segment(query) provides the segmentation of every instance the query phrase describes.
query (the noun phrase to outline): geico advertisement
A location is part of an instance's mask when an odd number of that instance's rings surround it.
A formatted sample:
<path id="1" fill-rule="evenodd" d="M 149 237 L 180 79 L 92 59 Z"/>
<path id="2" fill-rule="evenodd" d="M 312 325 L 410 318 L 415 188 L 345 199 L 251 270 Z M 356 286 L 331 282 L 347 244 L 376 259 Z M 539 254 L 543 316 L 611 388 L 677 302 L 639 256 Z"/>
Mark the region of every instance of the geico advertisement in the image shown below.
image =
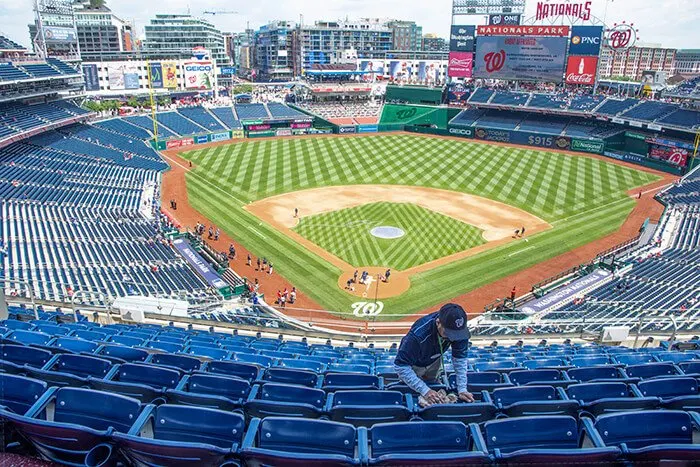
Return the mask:
<path id="1" fill-rule="evenodd" d="M 213 85 L 214 66 L 211 61 L 190 61 L 184 63 L 184 70 L 185 84 L 187 89 L 211 89 Z"/>

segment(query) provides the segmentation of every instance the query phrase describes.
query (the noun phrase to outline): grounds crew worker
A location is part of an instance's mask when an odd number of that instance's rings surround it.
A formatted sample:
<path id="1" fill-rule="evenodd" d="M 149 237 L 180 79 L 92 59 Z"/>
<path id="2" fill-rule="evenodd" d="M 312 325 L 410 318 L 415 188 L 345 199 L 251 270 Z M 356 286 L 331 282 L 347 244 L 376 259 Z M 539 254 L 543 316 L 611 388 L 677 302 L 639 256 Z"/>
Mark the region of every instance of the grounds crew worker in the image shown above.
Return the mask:
<path id="1" fill-rule="evenodd" d="M 418 319 L 401 341 L 397 356 L 395 360 L 395 370 L 401 380 L 405 384 L 425 398 L 431 404 L 448 402 L 439 393 L 429 388 L 425 381 L 432 381 L 437 380 L 444 365 L 442 355 L 450 346 L 452 350 L 453 363 L 459 400 L 470 402 L 474 401 L 473 395 L 467 391 L 467 372 L 468 362 L 467 355 L 470 333 L 467 327 L 467 317 L 463 308 L 456 304 L 446 304 L 438 311 Z"/>

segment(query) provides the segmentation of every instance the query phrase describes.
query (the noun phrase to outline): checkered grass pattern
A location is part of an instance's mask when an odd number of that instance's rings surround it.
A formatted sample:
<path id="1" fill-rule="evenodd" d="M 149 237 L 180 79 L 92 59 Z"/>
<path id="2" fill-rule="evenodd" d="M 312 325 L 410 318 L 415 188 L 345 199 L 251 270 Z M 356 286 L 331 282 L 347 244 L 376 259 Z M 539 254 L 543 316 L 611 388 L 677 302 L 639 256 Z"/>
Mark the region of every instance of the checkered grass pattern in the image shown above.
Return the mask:
<path id="1" fill-rule="evenodd" d="M 379 202 L 303 218 L 294 230 L 306 238 L 355 267 L 372 266 L 383 266 L 403 270 L 485 243 L 480 229 L 449 217 L 410 203 Z M 371 229 L 379 226 L 393 226 L 403 230 L 405 235 L 396 239 L 380 239 L 370 233 Z"/>
<path id="2" fill-rule="evenodd" d="M 421 310 L 559 255 L 611 233 L 618 229 L 635 204 L 625 191 L 659 179 L 653 175 L 597 159 L 472 142 L 399 134 L 387 134 L 350 138 L 323 137 L 244 142 L 192 151 L 182 155 L 197 166 L 187 174 L 188 198 L 193 206 L 257 255 L 273 258 L 275 269 L 327 309 L 347 313 L 354 298 L 337 287 L 340 270 L 249 213 L 242 207 L 249 202 L 272 195 L 323 186 L 357 184 L 395 184 L 434 187 L 479 195 L 521 208 L 548 221 L 554 228 L 528 238 L 529 243 L 515 242 L 411 276 L 411 290 L 398 297 L 386 300 L 382 318 L 391 319 L 391 314 L 407 314 Z"/>

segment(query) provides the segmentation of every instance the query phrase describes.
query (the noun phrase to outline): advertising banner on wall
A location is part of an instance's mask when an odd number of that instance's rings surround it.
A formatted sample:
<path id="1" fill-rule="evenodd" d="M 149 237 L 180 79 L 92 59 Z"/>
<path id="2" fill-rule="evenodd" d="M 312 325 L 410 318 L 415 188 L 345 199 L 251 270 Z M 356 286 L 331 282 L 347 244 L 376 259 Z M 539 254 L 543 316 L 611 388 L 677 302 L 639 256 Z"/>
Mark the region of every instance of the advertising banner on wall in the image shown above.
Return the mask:
<path id="1" fill-rule="evenodd" d="M 603 30 L 603 26 L 573 26 L 572 28 L 569 52 L 570 55 L 583 55 L 598 56 L 599 54 L 602 41 Z"/>
<path id="2" fill-rule="evenodd" d="M 489 20 L 488 25 L 508 25 L 510 26 L 515 25 L 520 25 L 521 21 L 521 14 L 497 14 L 495 15 L 489 15 Z"/>
<path id="3" fill-rule="evenodd" d="M 453 82 L 448 85 L 448 103 L 454 105 L 466 105 L 469 97 L 471 93 L 471 90 L 465 87 L 464 84 L 457 82 Z"/>
<path id="4" fill-rule="evenodd" d="M 342 134 L 355 133 L 356 131 L 356 127 L 354 126 L 340 126 L 339 129 L 339 133 Z"/>
<path id="5" fill-rule="evenodd" d="M 107 69 L 108 83 L 111 90 L 121 90 L 125 89 L 124 76 L 124 69 L 123 65 L 119 64 L 108 64 Z"/>
<path id="6" fill-rule="evenodd" d="M 451 28 L 449 50 L 452 52 L 473 52 L 475 36 L 475 26 L 471 25 L 452 25 Z"/>
<path id="7" fill-rule="evenodd" d="M 552 82 L 561 82 L 563 77 L 567 42 L 567 37 L 534 37 L 488 36 L 478 38 L 474 68 L 474 76 L 479 78 L 513 80 L 532 80 Z"/>
<path id="8" fill-rule="evenodd" d="M 532 25 L 528 26 L 490 25 L 485 26 L 477 26 L 477 32 L 478 36 L 550 36 L 569 37 L 569 26 L 536 26 Z"/>
<path id="9" fill-rule="evenodd" d="M 231 130 L 231 138 L 236 139 L 244 138 L 245 134 L 244 135 L 244 130 L 240 129 L 234 129 L 236 130 Z"/>
<path id="10" fill-rule="evenodd" d="M 567 61 L 566 76 L 565 80 L 567 84 L 594 85 L 597 70 L 598 60 L 598 56 L 569 56 Z"/>
<path id="11" fill-rule="evenodd" d="M 679 167 L 685 167 L 689 156 L 689 151 L 683 148 L 655 145 L 651 145 L 649 149 L 649 157 L 653 159 L 660 160 Z"/>
<path id="12" fill-rule="evenodd" d="M 77 40 L 77 35 L 75 29 L 70 27 L 44 26 L 43 29 L 46 42 L 73 42 Z"/>
<path id="13" fill-rule="evenodd" d="M 604 151 L 605 143 L 601 141 L 594 141 L 572 138 L 571 143 L 571 150 L 581 152 L 585 152 L 589 153 L 600 154 Z"/>
<path id="14" fill-rule="evenodd" d="M 449 52 L 448 71 L 447 70 L 448 77 L 467 78 L 472 78 L 473 53 L 469 52 Z"/>
<path id="15" fill-rule="evenodd" d="M 474 136 L 474 132 L 472 128 L 468 128 L 458 127 L 449 126 L 448 130 L 448 134 L 454 136 L 466 137 L 470 138 Z"/>
<path id="16" fill-rule="evenodd" d="M 154 88 L 162 88 L 164 84 L 163 79 L 163 70 L 160 62 L 149 63 L 150 71 L 151 86 Z"/>
<path id="17" fill-rule="evenodd" d="M 230 139 L 230 133 L 228 132 L 222 132 L 218 133 L 212 133 L 210 136 L 210 140 L 211 142 L 215 142 L 222 141 Z"/>
<path id="18" fill-rule="evenodd" d="M 178 87 L 177 78 L 177 70 L 175 62 L 162 62 L 161 65 L 162 65 L 163 85 L 166 88 L 173 89 Z"/>
<path id="19" fill-rule="evenodd" d="M 212 88 L 213 84 L 214 67 L 212 61 L 188 61 L 183 64 L 184 71 L 185 87 L 188 89 L 207 90 Z"/>
<path id="20" fill-rule="evenodd" d="M 138 69 L 136 64 L 128 63 L 124 65 L 124 89 L 139 89 L 139 76 Z"/>
<path id="21" fill-rule="evenodd" d="M 175 148 L 190 146 L 194 145 L 194 141 L 193 138 L 184 138 L 186 139 L 174 140 L 170 140 L 166 142 L 166 149 L 170 149 Z"/>
<path id="22" fill-rule="evenodd" d="M 564 150 L 568 150 L 571 145 L 571 138 L 564 136 L 541 135 L 536 133 L 483 128 L 478 127 L 474 132 L 474 137 L 478 139 L 489 141 L 502 142 L 549 148 Z"/>
<path id="23" fill-rule="evenodd" d="M 99 84 L 98 69 L 96 64 L 89 64 L 85 65 L 82 65 L 82 70 L 84 78 L 86 91 L 98 91 L 100 88 Z"/>

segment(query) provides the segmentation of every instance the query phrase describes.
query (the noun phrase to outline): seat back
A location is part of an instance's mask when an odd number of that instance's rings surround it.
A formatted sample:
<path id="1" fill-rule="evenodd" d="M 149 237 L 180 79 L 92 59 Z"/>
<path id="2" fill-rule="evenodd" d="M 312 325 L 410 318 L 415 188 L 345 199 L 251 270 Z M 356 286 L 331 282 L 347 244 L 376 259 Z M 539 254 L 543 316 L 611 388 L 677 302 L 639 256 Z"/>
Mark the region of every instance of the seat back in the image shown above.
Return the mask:
<path id="1" fill-rule="evenodd" d="M 258 429 L 257 444 L 259 448 L 294 453 L 323 454 L 335 454 L 353 457 L 356 444 L 357 431 L 353 426 L 345 423 L 308 419 L 276 417 L 268 417 L 261 421 Z"/>
<path id="2" fill-rule="evenodd" d="M 113 358 L 122 360 L 128 362 L 143 362 L 150 355 L 145 350 L 132 348 L 121 345 L 104 345 L 97 354 L 99 356 L 103 356 L 106 358 Z"/>
<path id="3" fill-rule="evenodd" d="M 641 381 L 637 386 L 643 395 L 647 397 L 652 397 L 669 398 L 683 396 L 698 395 L 699 391 L 699 383 L 695 378 L 689 377 L 675 377 L 671 378 L 663 378 Z"/>
<path id="4" fill-rule="evenodd" d="M 557 396 L 555 388 L 551 386 L 520 386 L 516 387 L 498 388 L 493 391 L 493 399 L 495 403 L 505 406 L 518 402 L 533 401 L 539 401 L 556 400 Z"/>
<path id="5" fill-rule="evenodd" d="M 660 376 L 668 376 L 677 374 L 674 364 L 668 363 L 646 363 L 648 364 L 628 365 L 625 369 L 625 371 L 629 377 L 636 378 L 650 378 Z"/>
<path id="6" fill-rule="evenodd" d="M 290 369 L 279 367 L 272 367 L 265 370 L 263 377 L 264 380 L 273 382 L 302 385 L 311 387 L 315 386 L 318 380 L 318 375 L 312 371 L 306 370 Z"/>
<path id="7" fill-rule="evenodd" d="M 47 383 L 39 380 L 5 373 L 0 373 L 0 405 L 7 407 L 19 415 L 24 415 L 27 411 L 41 396 L 46 391 L 48 387 Z"/>
<path id="8" fill-rule="evenodd" d="M 50 351 L 19 345 L 0 345 L 0 355 L 2 359 L 18 365 L 27 365 L 36 368 L 42 368 L 53 356 Z"/>
<path id="9" fill-rule="evenodd" d="M 234 400 L 246 398 L 250 390 L 250 383 L 244 379 L 232 377 L 200 373 L 192 374 L 187 382 L 187 391 L 192 393 L 212 395 L 226 397 Z"/>
<path id="10" fill-rule="evenodd" d="M 144 339 L 139 337 L 128 336 L 122 335 L 114 335 L 109 338 L 108 341 L 116 344 L 128 347 L 133 347 L 142 346 L 144 343 Z"/>
<path id="11" fill-rule="evenodd" d="M 700 374 L 700 361 L 694 361 L 690 362 L 684 362 L 679 364 L 678 366 L 680 367 L 684 374 Z"/>
<path id="12" fill-rule="evenodd" d="M 510 372 L 508 376 L 513 383 L 523 385 L 531 382 L 542 381 L 557 381 L 563 379 L 560 371 L 555 369 L 539 369 L 535 370 L 517 370 Z"/>
<path id="13" fill-rule="evenodd" d="M 489 452 L 499 449 L 503 454 L 524 449 L 574 449 L 579 448 L 577 420 L 570 416 L 534 416 L 532 417 L 518 417 L 485 422 L 484 427 L 484 436 Z"/>
<path id="14" fill-rule="evenodd" d="M 104 378 L 112 367 L 112 363 L 108 360 L 100 358 L 82 355 L 61 354 L 49 370 L 67 373 L 81 377 L 85 377 Z"/>
<path id="15" fill-rule="evenodd" d="M 688 413 L 679 411 L 639 411 L 633 412 L 604 415 L 598 417 L 594 425 L 606 446 L 618 446 L 622 443 L 626 444 L 628 448 L 634 449 L 659 444 L 692 444 L 692 437 L 693 429 L 691 419 Z"/>
<path id="16" fill-rule="evenodd" d="M 523 364 L 524 367 L 530 369 L 548 368 L 566 366 L 565 361 L 561 358 L 538 358 L 540 359 L 528 360 L 524 361 Z"/>
<path id="17" fill-rule="evenodd" d="M 153 433 L 155 439 L 186 443 L 201 443 L 213 445 L 222 448 L 231 448 L 235 442 L 241 444 L 245 428 L 245 421 L 242 414 L 206 408 L 188 406 L 164 404 L 157 407 L 154 412 Z"/>
<path id="18" fill-rule="evenodd" d="M 111 393 L 79 388 L 61 388 L 57 391 L 56 396 L 53 421 L 63 423 L 68 423 L 86 426 L 96 430 L 103 431 L 111 427 L 121 432 L 126 433 L 134 423 L 140 411 L 140 402 L 134 399 Z"/>
<path id="19" fill-rule="evenodd" d="M 293 385 L 270 383 L 266 383 L 260 389 L 258 396 L 260 400 L 292 403 L 309 404 L 321 410 L 325 403 L 326 395 L 323 390 Z"/>
<path id="20" fill-rule="evenodd" d="M 572 357 L 570 361 L 572 367 L 584 367 L 606 365 L 610 364 L 610 358 L 606 355 L 587 355 L 581 356 Z"/>
<path id="21" fill-rule="evenodd" d="M 683 352 L 660 352 L 656 354 L 656 357 L 659 361 L 664 362 L 679 363 L 694 360 L 697 358 L 695 354 Z"/>
<path id="22" fill-rule="evenodd" d="M 247 363 L 224 361 L 213 361 L 208 363 L 206 370 L 209 372 L 217 374 L 222 374 L 239 377 L 252 382 L 258 377 L 259 369 L 256 365 Z"/>
<path id="23" fill-rule="evenodd" d="M 120 366 L 114 378 L 118 382 L 141 384 L 157 388 L 175 388 L 181 378 L 181 374 L 176 370 L 146 364 L 134 363 L 128 363 Z"/>
<path id="24" fill-rule="evenodd" d="M 53 337 L 49 335 L 41 332 L 30 331 L 24 330 L 15 330 L 7 337 L 4 339 L 26 345 L 47 345 L 52 338 Z"/>
<path id="25" fill-rule="evenodd" d="M 570 385 L 566 390 L 568 397 L 583 403 L 588 403 L 601 399 L 627 397 L 629 396 L 629 390 L 627 384 L 620 382 L 602 382 L 600 383 L 585 383 Z"/>
<path id="26" fill-rule="evenodd" d="M 53 342 L 52 346 L 65 350 L 72 352 L 81 353 L 83 352 L 88 353 L 94 352 L 100 345 L 94 342 L 81 339 L 66 337 L 60 337 Z"/>
<path id="27" fill-rule="evenodd" d="M 368 429 L 369 440 L 372 451 L 371 456 L 376 457 L 387 454 L 420 454 L 457 453 L 468 451 L 469 447 L 469 435 L 466 427 L 463 423 L 455 422 L 412 422 L 379 423 Z"/>
<path id="28" fill-rule="evenodd" d="M 567 370 L 567 373 L 571 379 L 579 381 L 591 381 L 605 379 L 620 379 L 621 376 L 617 368 L 611 365 L 606 366 L 599 366 L 575 368 Z"/>
<path id="29" fill-rule="evenodd" d="M 166 354 L 153 354 L 151 359 L 147 362 L 155 365 L 166 366 L 180 369 L 186 372 L 197 371 L 201 366 L 202 362 L 198 359 L 184 355 Z"/>
<path id="30" fill-rule="evenodd" d="M 400 406 L 404 405 L 403 394 L 397 391 L 381 390 L 344 390 L 333 393 L 333 406 L 382 406 L 393 405 Z"/>
<path id="31" fill-rule="evenodd" d="M 352 373 L 329 373 L 325 375 L 323 383 L 324 388 L 330 387 L 337 388 L 379 388 L 379 379 L 377 376 Z"/>

